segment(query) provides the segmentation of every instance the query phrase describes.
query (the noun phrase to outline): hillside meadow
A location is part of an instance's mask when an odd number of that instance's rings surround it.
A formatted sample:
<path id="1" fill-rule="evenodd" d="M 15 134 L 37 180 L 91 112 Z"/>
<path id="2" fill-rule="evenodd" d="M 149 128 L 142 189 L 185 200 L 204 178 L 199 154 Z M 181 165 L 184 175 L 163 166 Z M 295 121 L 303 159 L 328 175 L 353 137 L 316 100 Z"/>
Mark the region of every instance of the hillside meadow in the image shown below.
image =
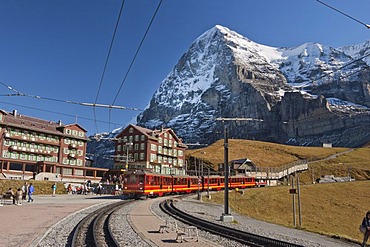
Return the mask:
<path id="1" fill-rule="evenodd" d="M 229 139 L 229 161 L 238 159 L 247 158 L 251 160 L 259 167 L 279 167 L 300 160 L 307 160 L 309 169 L 304 172 L 300 173 L 301 194 L 302 229 L 321 234 L 345 239 L 359 243 L 362 237 L 358 228 L 364 215 L 370 208 L 370 145 L 355 149 L 347 148 L 299 147 L 257 141 Z M 243 195 L 231 191 L 229 197 L 229 204 L 232 210 L 250 217 L 293 228 L 292 196 L 289 192 L 290 186 L 270 187 L 246 190 Z M 194 157 L 198 159 L 202 159 L 205 163 L 217 169 L 217 165 L 224 162 L 224 143 L 222 139 L 209 146 L 201 149 L 187 150 L 187 157 Z M 355 182 L 321 184 L 313 184 L 318 177 L 330 174 L 339 177 L 350 176 L 356 180 Z M 224 194 L 220 192 L 213 195 L 210 202 L 223 204 Z"/>
<path id="2" fill-rule="evenodd" d="M 365 214 L 370 208 L 370 200 L 369 195 L 370 181 L 360 181 L 358 182 L 334 183 L 303 185 L 300 187 L 301 191 L 301 203 L 302 229 L 304 230 L 360 243 L 362 236 L 358 229 L 361 222 Z M 236 193 L 232 190 L 229 194 L 229 205 L 231 209 L 231 214 L 234 212 L 257 219 L 289 227 L 293 227 L 292 194 L 289 193 L 290 186 L 280 186 L 276 187 L 271 187 L 250 189 L 244 190 L 244 194 Z M 211 201 L 204 197 L 204 201 L 221 204 L 224 204 L 224 192 L 212 194 Z M 297 226 L 299 229 L 298 211 L 297 209 Z M 296 206 L 298 200 L 296 194 Z M 237 217 L 235 219 L 237 224 Z"/>
<path id="3" fill-rule="evenodd" d="M 366 180 L 370 179 L 370 146 L 355 149 L 345 148 L 337 148 L 309 147 L 293 146 L 257 141 L 233 139 L 229 139 L 229 161 L 238 159 L 247 158 L 253 161 L 259 167 L 279 167 L 300 160 L 307 160 L 309 163 L 309 170 L 301 174 L 301 182 L 305 184 L 313 183 L 316 179 L 323 175 L 346 176 L 350 175 L 357 180 Z M 217 169 L 217 165 L 224 162 L 224 144 L 222 139 L 205 148 L 186 150 L 187 159 L 194 157 L 203 160 L 205 164 L 212 166 L 215 169 Z"/>

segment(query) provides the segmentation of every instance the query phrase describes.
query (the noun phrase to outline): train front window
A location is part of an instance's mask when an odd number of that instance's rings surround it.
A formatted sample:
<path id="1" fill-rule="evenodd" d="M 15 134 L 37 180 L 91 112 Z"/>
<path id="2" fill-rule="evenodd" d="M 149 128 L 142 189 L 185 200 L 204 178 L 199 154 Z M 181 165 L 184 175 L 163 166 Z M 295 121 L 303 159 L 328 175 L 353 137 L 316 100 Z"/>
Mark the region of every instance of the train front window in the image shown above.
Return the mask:
<path id="1" fill-rule="evenodd" d="M 129 174 L 127 177 L 127 184 L 137 184 L 141 182 L 142 184 L 144 181 L 144 176 L 142 175 Z"/>

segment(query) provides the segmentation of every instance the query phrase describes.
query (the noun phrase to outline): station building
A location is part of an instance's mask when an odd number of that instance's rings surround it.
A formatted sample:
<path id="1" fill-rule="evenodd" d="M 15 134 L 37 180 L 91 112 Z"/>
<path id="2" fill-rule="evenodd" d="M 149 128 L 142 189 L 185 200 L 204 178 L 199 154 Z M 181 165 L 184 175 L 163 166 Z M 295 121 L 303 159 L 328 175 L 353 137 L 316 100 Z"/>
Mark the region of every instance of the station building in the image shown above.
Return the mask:
<path id="1" fill-rule="evenodd" d="M 186 171 L 185 154 L 185 150 L 187 147 L 171 128 L 163 128 L 159 130 L 152 130 L 135 125 L 130 124 L 121 132 L 115 137 L 115 155 L 114 168 L 122 171 L 138 169 L 164 174 L 168 174 L 185 175 Z"/>
<path id="2" fill-rule="evenodd" d="M 65 182 L 80 182 L 88 180 L 99 182 L 108 169 L 101 168 L 87 167 L 85 163 L 87 139 L 86 134 L 86 130 L 78 124 L 69 124 L 65 125 L 60 122 L 53 122 L 22 115 L 15 110 L 12 112 L 0 111 L 0 179 L 24 179 L 47 180 Z"/>

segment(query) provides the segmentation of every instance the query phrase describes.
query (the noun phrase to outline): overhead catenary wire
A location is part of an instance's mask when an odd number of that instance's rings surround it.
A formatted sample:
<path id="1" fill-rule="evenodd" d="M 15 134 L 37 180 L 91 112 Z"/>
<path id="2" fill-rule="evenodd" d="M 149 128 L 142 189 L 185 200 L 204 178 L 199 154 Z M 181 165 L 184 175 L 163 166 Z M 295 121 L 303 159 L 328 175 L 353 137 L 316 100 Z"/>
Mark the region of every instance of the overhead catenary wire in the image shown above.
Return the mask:
<path id="1" fill-rule="evenodd" d="M 140 51 L 146 37 L 149 31 L 156 16 L 158 12 L 163 0 L 160 0 L 156 9 L 148 26 L 144 34 L 138 47 L 125 75 L 122 81 L 114 99 L 112 103 L 112 105 L 114 105 L 125 82 L 132 67 Z"/>
<path id="2" fill-rule="evenodd" d="M 139 53 L 144 42 L 157 14 L 161 5 L 163 0 L 160 0 L 148 26 L 144 34 L 131 62 L 120 85 L 118 89 L 115 97 L 112 103 L 112 105 L 114 105 L 118 97 L 127 78 Z M 111 118 L 111 108 L 109 111 L 109 122 Z"/>
<path id="3" fill-rule="evenodd" d="M 95 99 L 94 104 L 97 104 L 98 99 L 105 75 L 105 74 L 110 56 L 115 38 L 122 13 L 123 8 L 125 3 L 125 0 L 122 0 L 122 1 L 119 13 L 117 18 L 116 23 L 108 51 L 107 57 L 106 57 L 104 66 L 102 74 L 98 88 L 97 94 Z M 96 110 L 95 112 L 96 107 L 94 105 L 93 109 L 94 119 L 96 119 Z M 96 131 L 98 131 L 97 124 L 95 121 L 95 125 Z"/>
<path id="4" fill-rule="evenodd" d="M 1 84 L 16 93 L 11 94 L 7 94 L 6 96 L 20 96 L 29 97 L 37 99 L 53 101 L 63 103 L 73 104 L 82 106 L 97 107 L 113 109 L 128 110 L 139 111 L 143 111 L 143 110 L 138 108 L 121 106 L 104 104 L 99 104 L 83 102 L 72 101 L 68 100 L 64 100 L 46 97 L 35 95 L 26 94 L 16 90 L 8 85 L 0 81 L 0 85 Z"/>
<path id="5" fill-rule="evenodd" d="M 14 106 L 28 109 L 45 112 L 54 114 L 59 115 L 70 117 L 76 118 L 76 115 L 69 114 L 53 111 L 42 109 L 34 107 L 25 106 L 23 105 L 10 103 L 2 101 L 0 101 L 1 104 L 5 104 Z M 83 119 L 89 121 L 95 121 L 95 120 L 95 119 L 79 116 L 78 117 L 79 119 Z M 110 122 L 101 120 L 96 120 L 97 122 L 108 124 Z M 110 123 L 120 127 L 123 124 L 121 123 Z"/>
<path id="6" fill-rule="evenodd" d="M 325 2 L 318 0 L 316 0 L 316 1 L 337 12 L 353 20 L 370 29 L 370 25 L 363 22 L 345 13 L 341 11 L 336 8 L 333 7 L 328 4 L 325 3 Z"/>

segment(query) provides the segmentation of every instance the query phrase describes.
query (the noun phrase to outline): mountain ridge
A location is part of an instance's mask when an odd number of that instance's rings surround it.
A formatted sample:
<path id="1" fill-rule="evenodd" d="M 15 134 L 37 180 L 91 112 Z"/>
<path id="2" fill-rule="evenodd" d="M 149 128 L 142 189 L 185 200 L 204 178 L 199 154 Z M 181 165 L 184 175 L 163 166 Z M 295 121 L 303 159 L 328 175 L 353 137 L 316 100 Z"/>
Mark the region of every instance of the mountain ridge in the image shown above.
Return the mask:
<path id="1" fill-rule="evenodd" d="M 244 135 L 245 138 L 258 138 L 262 135 L 266 136 L 263 140 L 287 142 L 296 136 L 284 135 L 277 134 L 272 128 L 277 128 L 281 131 L 288 132 L 281 125 L 281 110 L 272 110 L 278 103 L 281 108 L 282 99 L 286 94 L 298 93 L 303 100 L 302 105 L 310 105 L 307 100 L 316 101 L 316 107 L 327 108 L 325 113 L 330 114 L 337 109 L 330 109 L 330 103 L 342 101 L 342 106 L 346 102 L 362 107 L 362 111 L 368 111 L 369 102 L 369 83 L 368 76 L 369 66 L 362 60 L 357 61 L 341 50 L 315 43 L 307 43 L 291 48 L 277 47 L 270 47 L 256 43 L 225 27 L 217 25 L 198 37 L 180 59 L 168 76 L 162 82 L 159 88 L 154 94 L 148 107 L 137 119 L 138 124 L 148 128 L 157 128 L 162 125 L 173 128 L 186 140 L 193 142 L 215 141 L 210 136 L 213 132 L 222 130 L 220 124 L 206 119 L 221 117 L 246 117 L 279 122 L 279 124 L 272 124 L 250 123 L 253 135 Z M 301 108 L 302 112 L 297 112 L 296 118 L 311 110 Z M 296 145 L 309 145 L 307 141 L 297 141 Z M 346 141 L 342 140 L 336 144 L 346 145 Z M 317 104 L 320 94 L 325 97 Z M 335 136 L 330 135 L 327 141 L 331 141 Z M 333 116 L 326 120 L 335 121 Z M 293 119 L 284 119 L 284 122 L 289 122 Z M 318 137 L 315 132 L 311 139 Z M 326 97 L 335 99 L 326 101 Z M 318 141 L 311 144 L 318 145 Z M 237 134 L 235 137 L 244 137 Z"/>
<path id="2" fill-rule="evenodd" d="M 313 146 L 320 146 L 324 143 L 331 143 L 335 146 L 354 147 L 370 142 L 370 68 L 370 41 L 355 45 L 335 48 L 317 43 L 307 43 L 293 47 L 271 47 L 257 43 L 221 25 L 216 25 L 196 38 L 155 92 L 145 110 L 137 116 L 137 125 L 152 129 L 171 128 L 187 143 L 211 143 L 223 138 L 224 124 L 215 118 L 252 118 L 264 121 L 226 122 L 230 138 L 250 139 L 294 145 Z"/>

